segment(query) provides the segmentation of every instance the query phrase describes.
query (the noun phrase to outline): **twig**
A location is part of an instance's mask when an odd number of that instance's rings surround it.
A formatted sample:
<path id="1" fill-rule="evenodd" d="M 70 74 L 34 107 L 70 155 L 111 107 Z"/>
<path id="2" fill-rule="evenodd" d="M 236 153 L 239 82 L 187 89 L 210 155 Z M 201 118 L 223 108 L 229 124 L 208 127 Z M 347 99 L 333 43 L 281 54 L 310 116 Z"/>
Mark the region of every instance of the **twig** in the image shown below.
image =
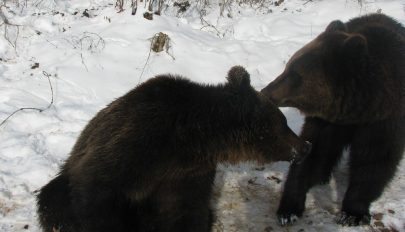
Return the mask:
<path id="1" fill-rule="evenodd" d="M 4 25 L 4 38 L 9 42 L 12 47 L 14 47 L 15 51 L 17 51 L 17 42 L 19 34 L 20 28 L 19 28 L 21 25 L 14 24 L 9 21 L 7 17 L 4 13 L 3 11 L 3 7 L 6 7 L 5 3 L 4 3 L 0 5 L 0 18 L 3 22 L 0 25 L 0 26 Z M 13 26 L 17 28 L 16 36 L 14 42 L 12 42 L 8 35 L 8 28 L 9 26 Z"/>
<path id="2" fill-rule="evenodd" d="M 210 27 L 214 29 L 217 33 L 217 37 L 218 35 L 220 38 L 221 33 L 219 31 L 216 27 L 209 23 L 201 16 L 200 19 L 203 24 L 205 24 L 203 23 L 207 24 L 199 29 L 201 30 L 206 27 Z"/>
<path id="3" fill-rule="evenodd" d="M 138 85 L 140 84 L 143 74 L 147 64 L 149 61 L 152 49 L 152 46 L 153 40 L 151 40 L 151 43 L 147 59 L 143 67 L 142 71 L 138 80 Z"/>
<path id="4" fill-rule="evenodd" d="M 51 42 L 46 38 L 45 39 L 48 43 L 52 45 L 56 48 L 57 48 L 59 47 L 55 44 Z"/>
<path id="5" fill-rule="evenodd" d="M 160 34 L 164 34 L 162 33 L 157 33 L 151 38 L 148 39 L 151 41 L 150 46 L 149 53 L 148 51 L 148 56 L 144 65 L 141 73 L 138 80 L 138 86 L 140 83 L 146 67 L 148 63 L 150 58 L 151 52 L 153 50 L 156 52 L 153 48 L 156 41 Z M 171 39 L 166 35 L 164 43 L 166 53 L 174 60 L 175 60 L 175 58 L 171 53 L 170 55 L 169 50 L 171 47 L 170 42 L 171 44 Z M 161 49 L 159 52 L 162 51 Z"/>
<path id="6" fill-rule="evenodd" d="M 83 53 L 81 51 L 80 55 L 82 63 L 84 66 L 87 72 L 89 72 L 88 68 L 84 61 Z"/>
<path id="7" fill-rule="evenodd" d="M 73 36 L 69 39 L 63 39 L 67 42 L 74 48 L 72 49 L 80 49 L 80 55 L 82 63 L 87 71 L 89 71 L 87 66 L 85 62 L 85 59 L 83 54 L 85 49 L 86 50 L 90 51 L 90 53 L 94 53 L 102 51 L 105 47 L 105 40 L 99 35 L 95 33 L 89 32 L 84 32 L 82 36 L 83 37 Z"/>
<path id="8" fill-rule="evenodd" d="M 52 83 L 51 85 L 50 76 L 52 76 L 45 71 L 43 71 L 43 75 L 47 77 L 48 78 L 48 82 L 51 90 L 51 101 L 46 108 L 42 108 L 28 107 L 18 108 L 20 109 L 16 110 L 13 112 L 0 123 L 0 127 L 4 124 L 13 116 L 17 113 L 21 111 L 28 110 L 34 110 L 40 112 L 40 113 L 48 109 L 53 105 L 54 99 L 53 94 L 54 96 L 53 90 Z"/>
<path id="9" fill-rule="evenodd" d="M 168 39 L 165 44 L 165 49 L 167 54 L 174 60 L 175 60 L 175 58 L 171 53 L 170 55 L 169 51 L 172 46 L 171 45 L 171 39 Z"/>
<path id="10" fill-rule="evenodd" d="M 56 0 L 49 1 L 49 0 L 44 3 L 44 0 L 38 0 L 40 1 L 36 1 L 33 5 L 37 8 L 39 8 L 41 5 L 41 9 L 44 8 L 47 10 L 53 9 L 51 8 L 57 5 L 55 1 Z"/>
<path id="11" fill-rule="evenodd" d="M 45 110 L 49 109 L 53 104 L 54 100 L 54 94 L 52 85 L 50 79 L 51 74 L 49 74 L 45 71 L 43 71 L 43 75 L 47 77 L 48 81 L 51 91 L 51 101 L 48 106 L 43 110 Z M 43 111 L 42 109 L 41 113 Z"/>

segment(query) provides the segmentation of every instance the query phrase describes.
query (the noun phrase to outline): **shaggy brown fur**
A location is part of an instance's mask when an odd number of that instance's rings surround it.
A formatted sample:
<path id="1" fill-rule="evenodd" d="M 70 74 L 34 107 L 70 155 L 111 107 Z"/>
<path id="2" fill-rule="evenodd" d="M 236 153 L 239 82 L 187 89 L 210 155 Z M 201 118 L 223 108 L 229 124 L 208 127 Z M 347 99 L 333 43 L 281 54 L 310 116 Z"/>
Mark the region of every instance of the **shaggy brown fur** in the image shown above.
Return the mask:
<path id="1" fill-rule="evenodd" d="M 164 75 L 153 78 L 113 102 L 94 117 L 81 134 L 69 157 L 58 176 L 41 189 L 38 199 L 38 207 L 39 219 L 44 231 L 50 232 L 55 228 L 62 232 L 126 232 L 199 231 L 204 232 L 211 231 L 212 213 L 209 202 L 217 163 L 227 161 L 259 160 L 268 162 L 274 160 L 291 160 L 294 156 L 294 150 L 300 153 L 308 153 L 309 145 L 300 139 L 288 128 L 285 117 L 268 99 L 257 92 L 250 85 L 249 75 L 243 67 L 234 67 L 228 73 L 228 83 L 216 86 L 201 85 L 177 76 Z"/>
<path id="2" fill-rule="evenodd" d="M 339 159 L 345 146 L 350 146 L 350 183 L 342 207 L 342 214 L 337 222 L 346 225 L 354 225 L 370 222 L 369 205 L 379 197 L 387 184 L 392 178 L 404 151 L 405 131 L 405 30 L 403 26 L 391 18 L 382 14 L 374 14 L 353 19 L 346 23 L 339 21 L 332 21 L 324 32 L 293 55 L 282 74 L 261 91 L 281 106 L 297 107 L 307 116 L 301 137 L 313 143 L 314 147 L 308 158 L 300 165 L 292 165 L 278 212 L 282 225 L 292 221 L 293 215 L 301 216 L 304 210 L 306 192 L 314 185 L 328 181 L 332 169 Z"/>

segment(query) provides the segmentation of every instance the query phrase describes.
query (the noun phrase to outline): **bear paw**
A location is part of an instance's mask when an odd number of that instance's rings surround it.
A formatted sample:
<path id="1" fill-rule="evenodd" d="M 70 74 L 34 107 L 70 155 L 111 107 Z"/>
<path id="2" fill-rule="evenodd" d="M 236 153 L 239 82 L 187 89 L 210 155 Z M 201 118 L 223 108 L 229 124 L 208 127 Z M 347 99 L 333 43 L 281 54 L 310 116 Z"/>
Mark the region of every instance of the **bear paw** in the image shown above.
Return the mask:
<path id="1" fill-rule="evenodd" d="M 282 226 L 291 225 L 295 223 L 298 219 L 298 218 L 299 217 L 294 214 L 278 214 L 278 220 L 280 225 Z"/>
<path id="2" fill-rule="evenodd" d="M 365 225 L 369 225 L 371 220 L 371 216 L 368 214 L 357 215 L 353 215 L 349 213 L 345 212 L 342 212 L 340 216 L 337 219 L 337 223 L 342 225 L 343 226 L 354 226 Z"/>

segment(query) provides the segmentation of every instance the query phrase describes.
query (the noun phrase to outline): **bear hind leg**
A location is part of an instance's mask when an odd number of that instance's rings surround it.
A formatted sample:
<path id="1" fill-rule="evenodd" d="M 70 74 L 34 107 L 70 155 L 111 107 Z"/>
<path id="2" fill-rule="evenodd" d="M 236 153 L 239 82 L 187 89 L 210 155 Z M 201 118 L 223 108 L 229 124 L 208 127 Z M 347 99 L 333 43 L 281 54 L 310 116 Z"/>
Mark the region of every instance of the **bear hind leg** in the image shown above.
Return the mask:
<path id="1" fill-rule="evenodd" d="M 141 219 L 142 223 L 141 227 L 139 231 L 168 232 L 186 232 L 190 231 L 197 232 L 211 232 L 214 218 L 210 205 L 211 193 L 215 175 L 215 170 L 207 174 L 194 177 L 182 177 L 182 179 L 177 181 L 168 181 L 162 184 L 154 195 L 153 194 L 144 207 L 148 214 L 143 214 Z"/>
<path id="2" fill-rule="evenodd" d="M 108 232 L 112 231 L 117 232 L 132 231 L 127 229 L 125 224 L 130 203 L 129 199 L 124 194 L 117 191 L 113 191 L 113 187 L 101 184 L 85 184 L 76 189 L 76 191 L 72 190 L 72 207 L 79 229 L 75 230 L 75 232 Z"/>
<path id="3" fill-rule="evenodd" d="M 46 185 L 41 189 L 37 197 L 38 213 L 40 225 L 45 232 L 52 232 L 56 230 L 63 232 L 75 232 L 74 225 L 73 215 L 71 210 L 70 191 L 68 178 L 62 174 L 60 174 L 52 180 Z"/>

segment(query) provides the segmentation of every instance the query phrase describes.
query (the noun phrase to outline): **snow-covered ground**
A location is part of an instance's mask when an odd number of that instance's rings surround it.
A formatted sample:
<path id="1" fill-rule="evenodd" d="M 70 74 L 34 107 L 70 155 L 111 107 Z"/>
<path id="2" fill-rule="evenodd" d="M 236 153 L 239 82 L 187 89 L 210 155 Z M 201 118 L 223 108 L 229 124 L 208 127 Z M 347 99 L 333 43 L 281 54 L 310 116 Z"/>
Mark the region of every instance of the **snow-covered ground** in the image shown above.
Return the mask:
<path id="1" fill-rule="evenodd" d="M 380 11 L 396 18 L 405 25 L 405 2 L 401 0 L 366 0 L 360 5 L 357 0 L 320 0 L 250 1 L 258 4 L 233 4 L 222 7 L 214 1 L 202 9 L 203 0 L 193 1 L 190 8 L 184 13 L 178 13 L 172 2 L 161 16 L 154 15 L 152 22 L 143 18 L 144 3 L 140 3 L 137 14 L 132 17 L 128 4 L 122 13 L 116 13 L 113 0 L 36 0 L 20 1 L 20 5 L 16 5 L 17 0 L 2 0 L 0 18 L 7 17 L 11 25 L 1 24 L 0 29 L 0 122 L 19 107 L 47 108 L 53 92 L 53 103 L 50 108 L 43 111 L 29 110 L 18 112 L 0 127 L 0 231 L 38 231 L 34 192 L 55 176 L 82 129 L 95 113 L 111 101 L 147 79 L 161 73 L 172 73 L 181 74 L 197 82 L 212 83 L 224 82 L 226 73 L 232 65 L 241 64 L 250 72 L 253 86 L 258 90 L 274 79 L 282 70 L 285 63 L 294 52 L 321 32 L 330 21 L 336 19 L 346 20 L 363 14 Z M 215 225 L 215 231 L 405 231 L 405 161 L 400 165 L 396 176 L 381 198 L 372 205 L 371 211 L 375 215 L 371 226 L 349 228 L 336 225 L 334 220 L 338 212 L 346 184 L 347 172 L 343 161 L 330 185 L 315 187 L 308 195 L 307 208 L 303 218 L 292 227 L 282 228 L 277 225 L 275 214 L 288 168 L 286 161 L 262 166 L 251 164 L 243 164 L 236 166 L 221 165 L 217 174 L 215 195 L 218 220 Z M 170 48 L 167 52 L 155 53 L 150 51 L 150 40 L 157 32 L 164 32 L 170 36 Z M 295 109 L 283 108 L 290 125 L 298 133 L 302 123 L 302 117 Z M 199 12 L 204 9 L 206 13 L 201 19 Z M 282 2 L 278 7 L 270 2 Z M 82 16 L 86 8 L 89 17 Z M 48 82 L 48 75 L 52 85 L 52 92 Z M 243 1 L 218 1 L 223 2 L 247 2 Z"/>

